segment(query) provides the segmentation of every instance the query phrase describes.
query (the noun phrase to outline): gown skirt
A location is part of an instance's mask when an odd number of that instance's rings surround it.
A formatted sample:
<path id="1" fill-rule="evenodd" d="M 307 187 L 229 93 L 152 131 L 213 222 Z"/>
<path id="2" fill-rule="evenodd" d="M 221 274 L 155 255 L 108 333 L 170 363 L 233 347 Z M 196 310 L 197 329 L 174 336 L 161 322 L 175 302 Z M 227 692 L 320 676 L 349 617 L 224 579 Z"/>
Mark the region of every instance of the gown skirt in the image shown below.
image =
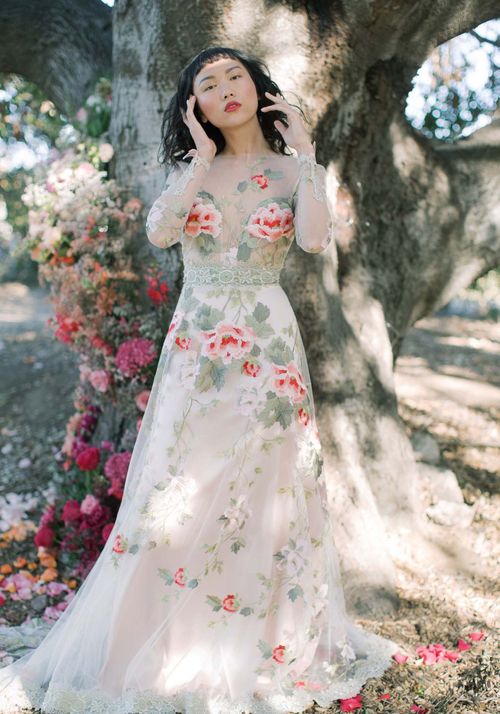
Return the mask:
<path id="1" fill-rule="evenodd" d="M 162 349 L 151 391 L 129 465 L 124 494 L 114 527 L 99 557 L 70 604 L 33 649 L 0 670 L 0 711 L 5 714 L 35 707 L 49 714 L 175 714 L 261 714 L 304 711 L 315 701 L 322 706 L 357 694 L 367 678 L 378 676 L 391 665 L 397 645 L 354 624 L 347 615 L 332 532 L 308 364 L 295 313 L 276 275 L 264 284 L 184 282 Z"/>

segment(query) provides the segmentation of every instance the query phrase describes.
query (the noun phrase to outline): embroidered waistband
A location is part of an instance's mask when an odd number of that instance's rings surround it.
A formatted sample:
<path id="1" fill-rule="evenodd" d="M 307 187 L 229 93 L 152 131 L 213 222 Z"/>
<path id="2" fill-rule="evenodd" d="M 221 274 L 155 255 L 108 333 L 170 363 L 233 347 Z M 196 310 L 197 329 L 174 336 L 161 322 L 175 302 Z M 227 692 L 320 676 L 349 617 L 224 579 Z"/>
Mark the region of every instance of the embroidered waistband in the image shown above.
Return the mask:
<path id="1" fill-rule="evenodd" d="M 281 271 L 280 267 L 272 268 L 234 266 L 212 265 L 206 266 L 184 265 L 183 285 L 190 285 L 212 284 L 219 285 L 252 285 L 279 284 L 279 279 Z"/>

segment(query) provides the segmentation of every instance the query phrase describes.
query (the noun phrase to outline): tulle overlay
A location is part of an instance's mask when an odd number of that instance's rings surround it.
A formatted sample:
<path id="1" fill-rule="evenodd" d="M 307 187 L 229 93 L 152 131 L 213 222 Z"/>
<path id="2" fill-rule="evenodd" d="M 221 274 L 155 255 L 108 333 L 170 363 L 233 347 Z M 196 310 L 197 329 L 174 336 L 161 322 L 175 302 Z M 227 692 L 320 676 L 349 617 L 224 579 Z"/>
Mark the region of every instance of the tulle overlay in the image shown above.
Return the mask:
<path id="1" fill-rule="evenodd" d="M 0 671 L 0 711 L 6 714 L 36 707 L 49 714 L 211 713 L 218 714 L 301 712 L 314 702 L 327 707 L 334 699 L 354 696 L 369 677 L 378 676 L 390 666 L 396 644 L 356 626 L 346 614 L 331 526 L 308 366 L 296 317 L 274 269 L 264 284 L 247 284 L 227 263 L 201 279 L 195 264 L 185 264 L 192 278 L 185 282 L 164 342 L 154 382 L 130 463 L 123 500 L 113 530 L 97 562 L 63 614 L 39 643 L 32 634 L 31 650 Z M 21 628 L 0 628 L 19 635 L 18 647 L 31 645 Z M 274 264 L 279 273 L 289 243 Z"/>

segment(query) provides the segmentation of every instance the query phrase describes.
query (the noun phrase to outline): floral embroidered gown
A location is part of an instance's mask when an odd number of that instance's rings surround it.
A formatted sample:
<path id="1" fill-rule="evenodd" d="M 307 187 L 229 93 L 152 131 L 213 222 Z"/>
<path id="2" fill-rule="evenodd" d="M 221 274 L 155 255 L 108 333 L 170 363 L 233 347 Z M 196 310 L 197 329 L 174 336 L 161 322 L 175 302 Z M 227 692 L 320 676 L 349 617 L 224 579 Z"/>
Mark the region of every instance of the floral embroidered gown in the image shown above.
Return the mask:
<path id="1" fill-rule="evenodd" d="M 322 705 L 357 694 L 365 681 L 388 668 L 397 644 L 357 627 L 346 614 L 328 511 L 320 445 L 307 362 L 296 317 L 278 278 L 293 239 L 305 252 L 324 252 L 332 241 L 331 209 L 326 196 L 326 170 L 305 154 L 219 155 L 207 162 L 193 150 L 171 169 L 164 189 L 151 208 L 146 225 L 149 241 L 164 249 L 180 241 L 184 265 L 184 283 L 162 350 L 152 389 L 130 463 L 123 500 L 111 535 L 79 591 L 37 648 L 0 670 L 0 711 L 5 713 L 36 705 L 46 712 L 239 714 L 303 711 L 315 701 Z"/>

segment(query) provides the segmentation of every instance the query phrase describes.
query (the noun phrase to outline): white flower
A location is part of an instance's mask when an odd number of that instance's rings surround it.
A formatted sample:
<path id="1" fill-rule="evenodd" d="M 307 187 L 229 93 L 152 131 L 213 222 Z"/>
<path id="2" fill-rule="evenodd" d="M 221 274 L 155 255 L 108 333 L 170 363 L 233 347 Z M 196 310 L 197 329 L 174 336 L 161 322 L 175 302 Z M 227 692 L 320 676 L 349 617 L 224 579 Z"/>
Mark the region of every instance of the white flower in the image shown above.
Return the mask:
<path id="1" fill-rule="evenodd" d="M 295 541 L 289 540 L 287 545 L 280 552 L 282 557 L 278 559 L 277 566 L 280 570 L 286 568 L 288 574 L 292 576 L 299 575 L 303 570 L 304 565 L 306 561 L 305 554 L 308 544 L 306 540 L 300 538 Z"/>
<path id="2" fill-rule="evenodd" d="M 248 389 L 240 387 L 238 399 L 237 404 L 237 411 L 245 416 L 249 416 L 253 413 L 257 406 L 258 402 L 258 392 L 257 388 Z"/>
<path id="3" fill-rule="evenodd" d="M 341 656 L 345 659 L 356 659 L 356 655 L 350 644 L 349 644 L 345 635 L 344 634 L 344 638 L 336 643 L 339 647 Z"/>
<path id="4" fill-rule="evenodd" d="M 224 521 L 224 527 L 231 529 L 231 530 L 240 528 L 248 517 L 249 518 L 252 512 L 248 505 L 246 495 L 240 495 L 233 505 L 228 507 L 224 512 L 224 516 L 229 520 Z"/>
<path id="5" fill-rule="evenodd" d="M 152 531 L 159 534 L 166 534 L 171 527 L 177 523 L 181 525 L 193 515 L 189 504 L 190 496 L 197 491 L 195 479 L 180 475 L 170 478 L 165 482 L 157 483 L 149 495 L 145 505 L 145 516 Z"/>
<path id="6" fill-rule="evenodd" d="M 328 592 L 328 583 L 323 583 L 320 587 L 317 594 L 317 598 L 312 602 L 313 617 L 317 617 L 318 614 L 323 610 L 329 600 L 327 596 Z"/>
<path id="7" fill-rule="evenodd" d="M 181 365 L 179 371 L 179 380 L 182 386 L 188 389 L 193 389 L 195 381 L 200 371 L 200 362 L 194 357 L 186 359 Z"/>

